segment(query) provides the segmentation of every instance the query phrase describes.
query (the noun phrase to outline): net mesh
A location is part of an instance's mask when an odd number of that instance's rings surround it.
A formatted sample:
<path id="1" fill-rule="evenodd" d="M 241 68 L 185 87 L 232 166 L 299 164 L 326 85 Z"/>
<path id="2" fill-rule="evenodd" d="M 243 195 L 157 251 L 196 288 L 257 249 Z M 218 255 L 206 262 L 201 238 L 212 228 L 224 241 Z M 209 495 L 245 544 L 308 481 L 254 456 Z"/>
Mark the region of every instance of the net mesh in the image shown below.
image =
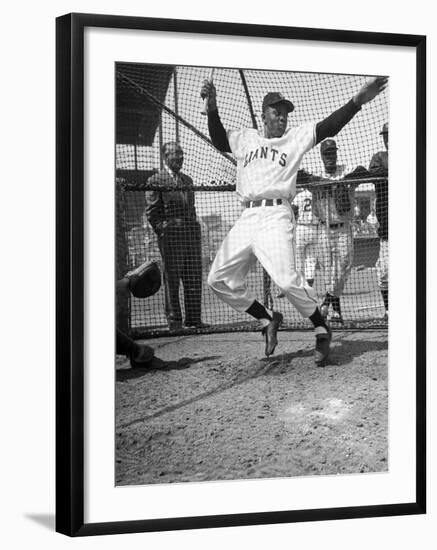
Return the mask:
<path id="1" fill-rule="evenodd" d="M 216 297 L 206 283 L 207 277 L 218 248 L 243 210 L 235 192 L 236 162 L 233 155 L 217 151 L 210 142 L 206 117 L 201 114 L 202 100 L 199 95 L 202 82 L 210 76 L 210 68 L 143 64 L 116 63 L 116 270 L 118 278 L 145 261 L 156 260 L 160 266 L 166 283 L 157 294 L 145 300 L 118 298 L 119 323 L 135 335 L 157 334 L 178 329 L 183 321 L 196 326 L 200 319 L 209 326 L 205 330 L 242 330 L 255 327 L 247 313 L 238 313 Z M 343 326 L 363 328 L 386 325 L 386 306 L 380 289 L 387 288 L 388 259 L 386 226 L 388 214 L 387 172 L 383 169 L 385 149 L 380 131 L 388 116 L 388 94 L 386 90 L 363 109 L 336 137 L 337 171 L 329 174 L 330 184 L 326 182 L 320 146 L 315 146 L 302 159 L 294 208 L 297 219 L 296 240 L 296 263 L 307 279 L 314 279 L 314 287 L 322 304 L 327 292 L 339 296 Z M 288 121 L 292 126 L 321 121 L 349 100 L 367 80 L 367 76 L 215 68 L 213 76 L 221 119 L 226 130 L 252 126 L 262 131 L 261 106 L 265 93 L 276 90 L 293 101 L 295 109 Z M 282 312 L 289 327 L 297 328 L 309 326 L 266 274 L 260 264 L 256 262 L 250 267 L 247 280 L 261 302 Z M 185 152 L 182 173 L 192 178 L 166 182 L 156 176 L 163 168 L 162 145 L 170 141 L 177 141 Z M 156 236 L 163 223 L 166 227 L 166 245 Z M 329 307 L 328 315 L 335 317 L 336 303 L 325 302 Z M 360 166 L 368 170 L 372 158 L 372 170 L 348 175 Z M 165 209 L 149 207 L 151 202 L 159 205 L 164 201 Z M 311 194 L 305 189 L 308 180 L 313 184 Z M 189 209 L 183 213 L 177 205 L 182 203 Z"/>

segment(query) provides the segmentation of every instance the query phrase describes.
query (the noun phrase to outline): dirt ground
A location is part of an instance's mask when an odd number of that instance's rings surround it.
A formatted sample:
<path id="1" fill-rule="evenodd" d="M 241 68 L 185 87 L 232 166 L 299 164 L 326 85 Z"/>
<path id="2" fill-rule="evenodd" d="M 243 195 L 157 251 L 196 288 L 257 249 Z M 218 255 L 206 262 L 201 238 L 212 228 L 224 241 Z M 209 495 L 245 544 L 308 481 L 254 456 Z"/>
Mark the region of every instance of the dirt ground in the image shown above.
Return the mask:
<path id="1" fill-rule="evenodd" d="M 325 368 L 316 367 L 312 360 L 314 337 L 311 332 L 284 332 L 279 332 L 279 343 L 274 356 L 265 359 L 261 333 L 237 333 L 168 337 L 147 341 L 155 350 L 157 356 L 151 369 L 132 369 L 123 357 L 116 357 L 116 485 L 126 485 L 234 479 L 288 477 L 292 476 L 376 472 L 388 471 L 388 430 L 387 331 L 334 332 L 330 362 Z"/>

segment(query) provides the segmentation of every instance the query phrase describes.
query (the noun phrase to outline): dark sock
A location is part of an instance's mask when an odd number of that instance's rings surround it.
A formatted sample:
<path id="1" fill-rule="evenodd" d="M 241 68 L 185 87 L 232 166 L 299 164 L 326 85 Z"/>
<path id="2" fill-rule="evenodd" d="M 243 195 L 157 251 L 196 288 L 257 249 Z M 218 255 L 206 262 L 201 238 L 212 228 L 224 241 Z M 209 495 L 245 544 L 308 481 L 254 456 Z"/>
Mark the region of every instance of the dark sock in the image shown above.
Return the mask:
<path id="1" fill-rule="evenodd" d="M 317 307 L 315 311 L 309 318 L 313 324 L 315 328 L 320 327 L 328 328 L 326 324 L 325 320 L 321 314 L 320 309 Z"/>
<path id="2" fill-rule="evenodd" d="M 265 319 L 272 320 L 272 318 L 268 313 L 263 305 L 256 301 L 254 301 L 250 307 L 245 311 L 252 316 L 257 319 Z"/>
<path id="3" fill-rule="evenodd" d="M 307 282 L 310 287 L 313 287 L 314 281 L 314 279 L 307 279 Z"/>
<path id="4" fill-rule="evenodd" d="M 334 298 L 335 297 L 328 292 L 326 294 L 322 305 L 329 306 Z"/>
<path id="5" fill-rule="evenodd" d="M 340 306 L 340 301 L 339 297 L 336 296 L 332 296 L 332 306 L 334 311 L 340 314 L 341 313 Z"/>
<path id="6" fill-rule="evenodd" d="M 384 303 L 385 309 L 388 310 L 388 289 L 381 289 L 381 293 Z"/>

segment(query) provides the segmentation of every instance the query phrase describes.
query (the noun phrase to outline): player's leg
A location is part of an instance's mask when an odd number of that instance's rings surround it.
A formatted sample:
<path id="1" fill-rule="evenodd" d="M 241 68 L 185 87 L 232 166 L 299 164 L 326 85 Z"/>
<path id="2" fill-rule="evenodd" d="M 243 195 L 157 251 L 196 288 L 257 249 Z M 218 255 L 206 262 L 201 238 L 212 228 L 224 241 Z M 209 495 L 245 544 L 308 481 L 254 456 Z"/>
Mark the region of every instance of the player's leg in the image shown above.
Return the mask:
<path id="1" fill-rule="evenodd" d="M 305 266 L 304 268 L 305 276 L 310 287 L 312 287 L 314 283 L 315 276 L 315 272 L 317 260 L 317 228 L 314 226 L 309 226 L 308 229 L 309 233 L 308 237 L 308 241 L 305 250 Z"/>
<path id="2" fill-rule="evenodd" d="M 277 344 L 277 332 L 282 320 L 282 315 L 269 310 L 257 300 L 254 294 L 247 286 L 246 278 L 249 270 L 256 260 L 252 247 L 253 235 L 257 232 L 256 213 L 246 210 L 242 215 L 224 240 L 215 258 L 208 277 L 208 284 L 218 297 L 237 311 L 245 312 L 260 321 L 265 339 L 265 354 L 268 356 L 272 354 Z"/>
<path id="3" fill-rule="evenodd" d="M 377 270 L 378 282 L 382 298 L 383 298 L 386 316 L 388 316 L 389 303 L 388 286 L 389 255 L 388 244 L 388 240 L 380 239 L 380 250 L 378 260 L 376 266 Z"/>
<path id="4" fill-rule="evenodd" d="M 273 207 L 269 210 L 265 209 L 264 215 L 260 216 L 258 229 L 254 241 L 254 252 L 260 262 L 275 283 L 282 291 L 288 299 L 304 317 L 308 318 L 313 313 L 317 303 L 317 297 L 315 291 L 307 284 L 304 275 L 296 270 L 294 230 L 287 207 Z"/>
<path id="5" fill-rule="evenodd" d="M 330 231 L 331 249 L 331 259 L 332 261 L 331 268 L 330 299 L 332 307 L 332 313 L 329 317 L 331 321 L 338 322 L 342 322 L 340 300 L 341 289 L 339 282 L 341 278 L 342 267 L 341 262 L 340 237 L 341 233 L 341 229 L 333 229 Z"/>
<path id="6" fill-rule="evenodd" d="M 305 256 L 307 243 L 306 240 L 307 236 L 306 231 L 306 226 L 297 224 L 294 225 L 296 233 L 295 242 L 295 265 L 296 271 L 300 273 L 305 277 Z M 285 293 L 281 290 L 276 297 L 283 298 L 285 297 Z"/>
<path id="7" fill-rule="evenodd" d="M 335 242 L 335 256 L 333 264 L 335 266 L 333 271 L 334 275 L 334 285 L 333 289 L 334 299 L 332 304 L 333 306 L 333 319 L 339 322 L 343 321 L 341 312 L 340 297 L 343 292 L 345 284 L 350 274 L 353 263 L 353 234 L 352 227 L 348 225 L 338 230 L 337 231 Z"/>
<path id="8" fill-rule="evenodd" d="M 249 269 L 256 259 L 253 254 L 252 249 L 252 235 L 253 227 L 246 219 L 242 219 L 245 213 L 244 211 L 243 214 L 232 228 L 222 243 L 215 257 L 208 276 L 208 284 L 216 295 L 223 301 L 236 310 L 242 312 L 246 312 L 255 301 L 255 296 L 252 291 L 248 288 L 246 280 Z"/>
<path id="9" fill-rule="evenodd" d="M 305 230 L 307 228 L 303 225 L 297 225 L 296 228 L 295 251 L 295 262 L 296 270 L 301 273 L 305 274 L 305 254 L 307 243 L 306 237 L 307 237 Z"/>
<path id="10" fill-rule="evenodd" d="M 317 256 L 325 289 L 325 295 L 321 307 L 322 315 L 327 318 L 332 300 L 333 296 L 332 291 L 332 253 L 331 230 L 324 224 L 320 224 L 318 233 Z"/>
<path id="11" fill-rule="evenodd" d="M 295 245 L 291 217 L 285 209 L 279 207 L 274 209 L 262 219 L 254 244 L 254 251 L 260 262 L 269 274 L 274 282 L 280 287 L 289 301 L 293 304 L 303 317 L 309 318 L 315 328 L 316 342 L 314 360 L 318 366 L 324 366 L 329 354 L 331 335 L 329 327 L 321 314 L 317 301 L 317 295 L 314 289 L 308 285 L 303 275 L 298 272 L 295 267 Z"/>

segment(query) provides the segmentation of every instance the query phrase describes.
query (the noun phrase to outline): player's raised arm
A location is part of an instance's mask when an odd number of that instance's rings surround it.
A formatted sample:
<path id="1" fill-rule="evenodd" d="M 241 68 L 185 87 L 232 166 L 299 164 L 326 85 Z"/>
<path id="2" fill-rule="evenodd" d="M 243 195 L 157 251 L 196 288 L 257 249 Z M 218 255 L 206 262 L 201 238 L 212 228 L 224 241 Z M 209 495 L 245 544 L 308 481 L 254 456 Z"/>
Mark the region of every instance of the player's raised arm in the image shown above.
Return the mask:
<path id="1" fill-rule="evenodd" d="M 226 131 L 221 122 L 218 112 L 216 100 L 216 90 L 213 82 L 209 80 L 204 80 L 201 90 L 201 98 L 208 98 L 207 117 L 208 115 L 208 128 L 212 143 L 218 149 L 223 152 L 231 152 L 231 148 L 227 136 Z"/>
<path id="2" fill-rule="evenodd" d="M 366 82 L 355 96 L 350 101 L 323 120 L 316 125 L 316 144 L 329 137 L 335 136 L 355 115 L 361 108 L 365 104 L 372 100 L 387 87 L 388 77 L 377 77 Z"/>

